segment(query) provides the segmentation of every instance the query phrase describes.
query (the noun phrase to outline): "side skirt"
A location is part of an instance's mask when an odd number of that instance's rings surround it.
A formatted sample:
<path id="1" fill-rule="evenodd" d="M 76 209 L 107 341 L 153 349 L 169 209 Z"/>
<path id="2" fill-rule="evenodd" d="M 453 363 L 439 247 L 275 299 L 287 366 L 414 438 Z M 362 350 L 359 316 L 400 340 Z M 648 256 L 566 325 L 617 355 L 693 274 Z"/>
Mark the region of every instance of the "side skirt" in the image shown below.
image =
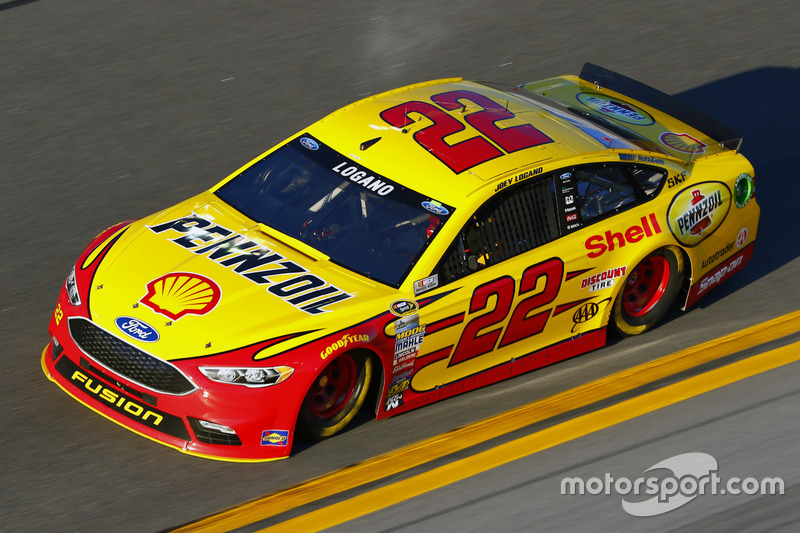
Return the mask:
<path id="1" fill-rule="evenodd" d="M 379 406 L 378 419 L 387 418 L 426 405 L 495 383 L 574 357 L 605 346 L 607 333 L 606 328 L 601 328 L 571 339 L 493 367 L 463 379 L 448 384 L 428 392 L 420 393 L 410 390 L 404 395 L 403 404 L 387 413 L 383 406 Z"/>

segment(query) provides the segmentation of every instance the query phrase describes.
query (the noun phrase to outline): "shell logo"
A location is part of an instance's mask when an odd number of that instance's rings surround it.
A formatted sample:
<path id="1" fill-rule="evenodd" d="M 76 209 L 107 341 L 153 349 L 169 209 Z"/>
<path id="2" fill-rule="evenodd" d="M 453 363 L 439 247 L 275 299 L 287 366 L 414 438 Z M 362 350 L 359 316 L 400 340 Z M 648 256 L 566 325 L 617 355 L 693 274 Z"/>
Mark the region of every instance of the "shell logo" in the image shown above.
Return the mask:
<path id="1" fill-rule="evenodd" d="M 662 143 L 672 149 L 680 152 L 687 153 L 700 154 L 704 152 L 707 145 L 690 135 L 685 133 L 680 133 L 666 132 L 661 134 L 659 138 Z"/>
<path id="2" fill-rule="evenodd" d="M 188 314 L 204 315 L 212 310 L 220 300 L 221 291 L 218 285 L 207 277 L 192 273 L 178 272 L 168 274 L 151 281 L 147 285 L 147 293 L 140 301 L 158 313 L 163 314 L 174 321 Z"/>

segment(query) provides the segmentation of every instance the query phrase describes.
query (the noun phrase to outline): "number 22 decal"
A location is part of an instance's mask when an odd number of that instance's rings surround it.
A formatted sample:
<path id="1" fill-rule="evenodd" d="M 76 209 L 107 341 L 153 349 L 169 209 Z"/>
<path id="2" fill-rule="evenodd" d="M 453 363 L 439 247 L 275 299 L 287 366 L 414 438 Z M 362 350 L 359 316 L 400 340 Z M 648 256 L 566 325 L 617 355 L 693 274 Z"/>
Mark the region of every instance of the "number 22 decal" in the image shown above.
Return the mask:
<path id="1" fill-rule="evenodd" d="M 528 123 L 502 128 L 495 124 L 500 121 L 515 118 L 514 114 L 500 104 L 481 94 L 465 90 L 457 90 L 434 95 L 431 99 L 436 105 L 421 101 L 410 101 L 385 110 L 380 115 L 383 120 L 394 127 L 403 128 L 415 122 L 410 116 L 411 112 L 423 115 L 434 123 L 414 133 L 414 140 L 457 174 L 501 155 L 551 142 L 549 137 Z M 461 108 L 466 110 L 466 104 L 462 101 L 468 101 L 480 107 L 479 111 L 469 113 L 465 117 L 466 122 L 482 134 L 453 144 L 448 144 L 444 139 L 450 135 L 465 130 L 463 123 L 446 112 Z"/>
<path id="2" fill-rule="evenodd" d="M 508 276 L 501 277 L 476 288 L 470 301 L 469 315 L 485 310 L 488 306 L 491 295 L 497 297 L 494 309 L 478 316 L 468 322 L 454 351 L 448 366 L 452 366 L 490 352 L 498 346 L 503 347 L 543 332 L 551 313 L 552 307 L 535 311 L 553 302 L 558 294 L 563 279 L 564 265 L 560 259 L 554 258 L 526 268 L 519 284 L 519 295 L 523 296 L 535 290 L 541 278 L 545 278 L 545 283 L 542 291 L 524 298 L 511 310 L 516 285 L 514 279 Z M 512 314 L 504 333 L 502 326 L 483 331 L 504 320 L 510 311 Z"/>

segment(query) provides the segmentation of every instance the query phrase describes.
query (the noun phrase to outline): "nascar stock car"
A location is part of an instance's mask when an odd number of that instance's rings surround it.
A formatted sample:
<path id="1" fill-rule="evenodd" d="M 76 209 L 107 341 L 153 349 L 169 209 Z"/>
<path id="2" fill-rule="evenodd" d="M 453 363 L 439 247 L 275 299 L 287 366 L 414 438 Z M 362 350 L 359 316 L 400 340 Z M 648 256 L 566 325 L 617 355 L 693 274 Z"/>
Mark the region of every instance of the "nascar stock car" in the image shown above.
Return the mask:
<path id="1" fill-rule="evenodd" d="M 752 253 L 759 216 L 751 164 L 739 152 L 741 138 L 728 128 L 654 88 L 588 63 L 579 76 L 563 76 L 517 86 L 446 79 L 413 85 L 367 98 L 338 110 L 260 156 L 206 192 L 144 219 L 117 225 L 101 233 L 79 257 L 62 290 L 49 325 L 51 341 L 41 355 L 45 374 L 76 400 L 134 432 L 190 454 L 232 461 L 257 461 L 288 457 L 296 437 L 321 440 L 343 430 L 363 406 L 381 419 L 601 347 L 609 331 L 627 337 L 651 329 L 674 306 L 685 309 L 745 266 Z"/>

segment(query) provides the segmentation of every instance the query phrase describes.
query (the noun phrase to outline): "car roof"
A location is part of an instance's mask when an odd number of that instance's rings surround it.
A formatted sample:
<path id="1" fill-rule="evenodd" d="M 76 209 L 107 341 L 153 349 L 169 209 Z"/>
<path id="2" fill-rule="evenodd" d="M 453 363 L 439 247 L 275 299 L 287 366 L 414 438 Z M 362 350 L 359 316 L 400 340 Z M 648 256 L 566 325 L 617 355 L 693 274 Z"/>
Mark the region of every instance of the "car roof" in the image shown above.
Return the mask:
<path id="1" fill-rule="evenodd" d="M 510 173 L 589 152 L 606 151 L 606 147 L 567 121 L 545 110 L 530 99 L 514 94 L 514 88 L 506 91 L 480 83 L 453 78 L 411 85 L 370 97 L 341 108 L 311 126 L 307 131 L 342 154 L 352 158 L 373 171 L 417 191 L 453 205 L 460 205 L 465 197 Z M 529 123 L 553 141 L 522 149 L 491 159 L 460 172 L 455 172 L 415 140 L 416 133 L 434 123 L 419 113 L 409 112 L 411 123 L 404 128 L 393 126 L 381 117 L 381 113 L 390 108 L 413 102 L 432 104 L 432 97 L 452 91 L 467 91 L 481 95 L 503 106 L 513 114 L 513 118 L 497 121 L 497 127 L 504 128 Z M 450 112 L 463 126 L 462 130 L 444 136 L 445 144 L 452 145 L 480 135 L 465 119 L 482 108 L 467 98 L 460 98 L 458 104 L 466 104 L 468 113 Z M 434 127 L 425 134 L 438 136 Z"/>

